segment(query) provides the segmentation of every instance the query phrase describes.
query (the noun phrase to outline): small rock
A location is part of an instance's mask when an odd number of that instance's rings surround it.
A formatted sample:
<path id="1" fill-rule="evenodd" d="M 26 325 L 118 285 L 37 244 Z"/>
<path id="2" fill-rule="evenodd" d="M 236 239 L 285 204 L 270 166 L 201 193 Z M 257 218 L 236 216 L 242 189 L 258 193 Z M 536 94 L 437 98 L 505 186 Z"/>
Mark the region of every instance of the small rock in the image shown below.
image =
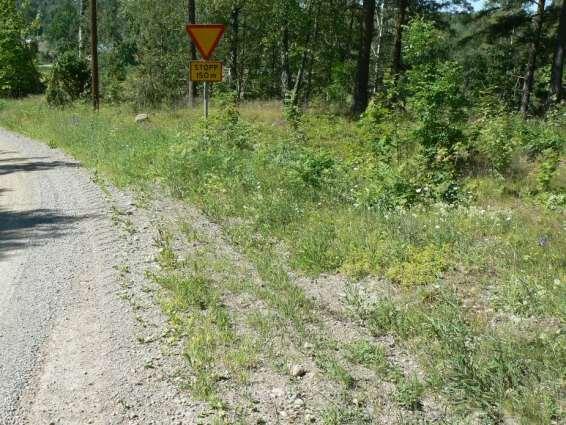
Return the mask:
<path id="1" fill-rule="evenodd" d="M 313 423 L 317 420 L 316 419 L 313 415 L 309 414 L 305 415 L 305 423 Z"/>
<path id="2" fill-rule="evenodd" d="M 307 372 L 307 371 L 303 366 L 299 365 L 294 365 L 290 368 L 290 372 L 291 376 L 296 377 L 303 377 Z"/>
<path id="3" fill-rule="evenodd" d="M 137 123 L 143 123 L 141 122 L 149 121 L 149 115 L 147 114 L 138 114 L 137 116 L 136 114 L 135 121 Z"/>
<path id="4" fill-rule="evenodd" d="M 301 398 L 297 398 L 293 403 L 295 408 L 301 408 L 303 407 L 305 403 Z"/>

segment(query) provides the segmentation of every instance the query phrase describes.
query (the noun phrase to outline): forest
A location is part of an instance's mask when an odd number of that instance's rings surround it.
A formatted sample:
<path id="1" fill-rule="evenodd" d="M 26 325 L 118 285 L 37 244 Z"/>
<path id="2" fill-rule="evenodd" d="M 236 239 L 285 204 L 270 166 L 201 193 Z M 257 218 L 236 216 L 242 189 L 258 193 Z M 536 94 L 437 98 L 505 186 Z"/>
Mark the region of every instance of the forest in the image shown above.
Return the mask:
<path id="1" fill-rule="evenodd" d="M 495 98 L 509 111 L 520 110 L 522 114 L 540 116 L 561 99 L 566 12 L 559 2 L 541 1 L 468 2 L 464 1 L 357 1 L 353 0 L 267 1 L 232 0 L 173 2 L 99 0 L 99 40 L 104 95 L 108 101 L 133 101 L 139 104 L 179 104 L 186 100 L 188 93 L 187 61 L 198 57 L 184 30 L 186 22 L 216 22 L 228 25 L 229 30 L 215 57 L 226 63 L 226 80 L 216 91 L 234 93 L 239 100 L 286 98 L 300 106 L 320 103 L 357 116 L 364 112 L 370 99 L 378 95 L 403 106 L 411 92 L 411 70 L 417 66 L 434 66 L 442 78 L 444 68 L 462 68 L 450 83 L 461 90 L 460 95 L 470 108 Z M 90 54 L 88 0 L 26 0 L 17 2 L 22 21 L 20 31 L 39 62 L 51 63 L 70 51 L 85 59 Z M 7 94 L 18 95 L 20 89 L 14 86 Z M 414 49 L 427 48 L 415 54 Z"/>
<path id="2" fill-rule="evenodd" d="M 185 351 L 190 378 L 184 388 L 211 407 L 218 423 L 259 423 L 390 424 L 413 423 L 487 424 L 560 424 L 566 420 L 565 382 L 566 364 L 566 114 L 563 70 L 566 44 L 566 0 L 444 0 L 97 0 L 100 110 L 92 111 L 90 0 L 0 0 L 0 125 L 66 151 L 94 171 L 97 182 L 136 189 L 150 198 L 157 190 L 198 209 L 223 230 L 221 242 L 182 222 L 182 237 L 199 247 L 194 257 L 175 251 L 176 235 L 163 231 L 157 241 L 161 271 L 151 276 L 161 286 L 160 303 Z M 189 61 L 201 59 L 186 32 L 187 23 L 224 23 L 227 30 L 212 58 L 224 62 L 224 82 L 212 85 L 211 118 L 202 118 L 202 85 L 189 81 Z M 285 377 L 302 402 L 276 413 L 250 394 L 269 392 L 267 376 Z M 286 367 L 296 363 L 309 365 L 288 377 Z M 139 113 L 147 114 L 145 122 L 133 121 Z"/>

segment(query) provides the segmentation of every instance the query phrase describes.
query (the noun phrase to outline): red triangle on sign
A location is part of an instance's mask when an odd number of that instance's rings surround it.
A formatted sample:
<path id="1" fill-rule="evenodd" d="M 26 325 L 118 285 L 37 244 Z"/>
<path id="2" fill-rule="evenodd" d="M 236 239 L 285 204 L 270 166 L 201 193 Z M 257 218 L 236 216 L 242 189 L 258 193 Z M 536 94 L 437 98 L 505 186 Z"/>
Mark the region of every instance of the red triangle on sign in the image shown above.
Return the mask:
<path id="1" fill-rule="evenodd" d="M 187 27 L 187 31 L 193 41 L 198 49 L 203 59 L 208 60 L 216 48 L 225 30 L 225 26 L 221 24 L 189 24 Z"/>

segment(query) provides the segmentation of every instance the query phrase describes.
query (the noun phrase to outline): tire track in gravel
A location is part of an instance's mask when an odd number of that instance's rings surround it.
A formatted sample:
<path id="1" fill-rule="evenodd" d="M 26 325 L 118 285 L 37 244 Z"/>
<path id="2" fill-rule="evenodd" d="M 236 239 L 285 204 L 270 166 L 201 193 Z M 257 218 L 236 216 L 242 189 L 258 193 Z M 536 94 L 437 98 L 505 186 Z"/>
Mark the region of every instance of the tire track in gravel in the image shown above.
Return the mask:
<path id="1" fill-rule="evenodd" d="M 148 234 L 140 238 L 126 238 L 112 225 L 110 207 L 102 191 L 78 165 L 58 151 L 0 129 L 0 424 L 193 424 L 205 408 L 179 391 L 173 380 L 183 367 L 174 356 L 164 355 L 159 338 L 153 343 L 139 344 L 148 332 L 159 335 L 166 333 L 165 321 L 151 300 L 146 300 L 143 321 L 131 308 L 132 299 L 147 297 L 148 283 L 143 276 L 143 268 L 155 253 L 151 241 L 151 223 L 144 224 Z M 123 296 L 124 286 L 115 268 L 122 265 L 133 271 L 127 284 L 127 296 Z M 160 368 L 147 367 L 148 362 L 159 363 Z"/>

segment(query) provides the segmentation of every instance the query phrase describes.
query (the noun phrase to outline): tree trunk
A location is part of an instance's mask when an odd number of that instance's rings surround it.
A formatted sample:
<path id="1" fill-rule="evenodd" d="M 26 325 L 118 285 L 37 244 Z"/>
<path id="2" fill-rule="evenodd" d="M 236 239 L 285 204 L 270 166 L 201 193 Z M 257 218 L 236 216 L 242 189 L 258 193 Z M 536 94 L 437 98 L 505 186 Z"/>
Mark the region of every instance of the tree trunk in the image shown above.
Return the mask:
<path id="1" fill-rule="evenodd" d="M 78 5 L 79 9 L 79 17 L 78 40 L 78 50 L 79 57 L 82 57 L 86 49 L 85 37 L 85 33 L 84 29 L 85 25 L 86 7 L 85 0 L 80 0 Z"/>
<path id="2" fill-rule="evenodd" d="M 397 82 L 399 78 L 402 71 L 402 46 L 403 26 L 405 23 L 406 15 L 408 4 L 408 0 L 398 0 L 398 13 L 395 26 L 395 33 L 393 49 L 393 54 L 391 72 L 395 82 Z"/>
<path id="3" fill-rule="evenodd" d="M 354 101 L 352 109 L 353 115 L 358 116 L 364 112 L 368 104 L 368 90 L 371 49 L 374 32 L 374 21 L 376 6 L 376 0 L 363 0 L 363 10 L 361 26 L 361 38 L 358 58 L 356 87 L 354 95 Z"/>
<path id="4" fill-rule="evenodd" d="M 307 86 L 305 91 L 304 100 L 306 106 L 310 101 L 312 90 L 315 59 L 310 48 L 309 50 L 308 66 L 309 72 L 308 70 Z M 316 46 L 318 44 L 319 36 L 319 21 L 318 17 L 315 17 L 314 28 L 312 40 L 312 44 Z M 318 16 L 320 9 L 320 3 L 316 10 L 316 15 Z"/>
<path id="5" fill-rule="evenodd" d="M 529 108 L 530 99 L 535 76 L 537 54 L 539 47 L 543 23 L 545 0 L 539 0 L 536 14 L 533 20 L 534 31 L 533 35 L 533 39 L 529 48 L 527 69 L 524 80 L 522 97 L 520 111 L 524 118 L 526 118 Z"/>
<path id="6" fill-rule="evenodd" d="M 306 68 L 311 52 L 311 47 L 310 49 L 311 42 L 316 35 L 318 31 L 318 24 L 319 22 L 318 17 L 319 7 L 315 7 L 314 20 L 314 28 L 312 32 L 310 31 L 308 32 L 307 37 L 305 41 L 305 47 L 302 54 L 301 63 L 298 71 L 290 101 L 292 105 L 297 106 L 299 101 L 299 92 L 303 81 Z M 307 7 L 307 15 L 311 16 L 310 15 L 314 1 L 309 3 Z"/>
<path id="7" fill-rule="evenodd" d="M 562 82 L 563 80 L 563 75 L 564 59 L 566 47 L 566 0 L 563 0 L 561 7 L 558 31 L 556 45 L 551 71 L 550 98 L 550 103 L 558 103 L 562 101 L 564 96 L 564 91 Z"/>
<path id="8" fill-rule="evenodd" d="M 383 33 L 385 6 L 385 0 L 380 0 L 379 15 L 376 22 L 378 26 L 377 39 L 375 43 L 375 49 L 374 53 L 375 59 L 375 68 L 374 70 L 375 74 L 374 95 L 382 87 L 383 83 L 383 72 L 380 72 L 381 55 L 382 51 L 383 37 Z"/>
<path id="9" fill-rule="evenodd" d="M 300 66 L 295 82 L 291 98 L 291 104 L 297 107 L 298 103 L 298 95 L 304 76 L 305 70 L 310 49 L 307 47 L 304 51 L 302 57 Z"/>
<path id="10" fill-rule="evenodd" d="M 97 16 L 97 0 L 90 0 L 90 7 L 91 33 L 90 37 L 91 41 L 91 63 L 92 95 L 93 107 L 95 111 L 98 111 L 100 103 L 99 98 L 99 80 L 98 57 L 98 39 Z"/>
<path id="11" fill-rule="evenodd" d="M 192 24 L 196 23 L 196 9 L 195 0 L 188 0 L 188 23 Z M 188 92 L 188 102 L 190 107 L 193 107 L 196 95 L 196 89 L 195 84 L 191 81 L 189 81 Z M 190 60 L 192 61 L 197 60 L 196 46 L 194 44 L 191 39 L 190 46 Z"/>
<path id="12" fill-rule="evenodd" d="M 239 30 L 241 6 L 234 6 L 230 16 L 231 35 L 230 42 L 230 67 L 232 87 L 235 90 L 237 99 L 240 100 L 241 88 L 240 74 L 238 69 L 239 39 Z"/>
<path id="13" fill-rule="evenodd" d="M 304 97 L 304 102 L 307 106 L 310 102 L 311 95 L 312 91 L 312 82 L 314 70 L 313 69 L 314 65 L 314 61 L 312 55 L 309 61 L 308 70 L 307 84 Z"/>
<path id="14" fill-rule="evenodd" d="M 282 46 L 281 57 L 282 61 L 281 78 L 281 90 L 283 98 L 285 98 L 290 88 L 291 84 L 291 80 L 289 58 L 289 35 L 288 22 L 286 17 L 285 19 L 282 34 Z"/>

